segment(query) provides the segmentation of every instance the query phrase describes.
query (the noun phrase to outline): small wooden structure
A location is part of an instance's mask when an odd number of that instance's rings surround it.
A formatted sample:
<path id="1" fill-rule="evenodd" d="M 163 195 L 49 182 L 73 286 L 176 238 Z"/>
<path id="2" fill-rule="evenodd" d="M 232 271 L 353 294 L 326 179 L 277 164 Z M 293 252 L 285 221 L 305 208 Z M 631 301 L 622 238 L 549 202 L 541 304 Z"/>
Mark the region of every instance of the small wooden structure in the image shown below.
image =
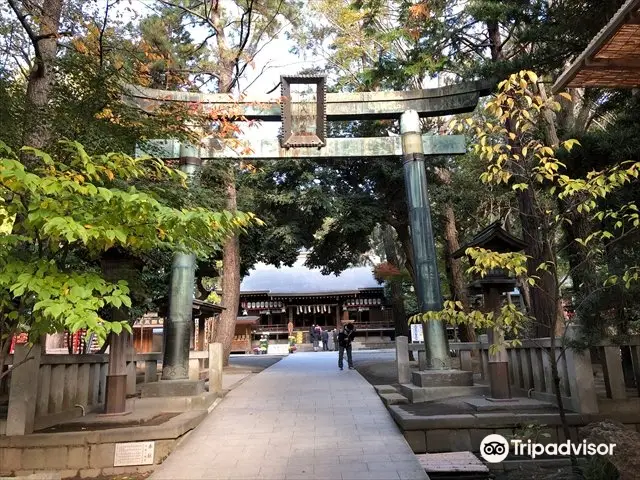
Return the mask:
<path id="1" fill-rule="evenodd" d="M 453 253 L 453 258 L 459 258 L 465 255 L 467 249 L 473 247 L 486 249 L 497 253 L 516 252 L 522 250 L 526 247 L 526 243 L 510 234 L 502 228 L 502 221 L 498 220 L 476 234 L 472 240 Z M 516 280 L 506 271 L 502 269 L 492 269 L 484 276 L 475 278 L 470 287 L 483 295 L 485 312 L 492 312 L 496 314 L 500 311 L 502 304 L 502 294 L 511 291 L 516 285 Z M 488 364 L 490 377 L 491 395 L 493 399 L 506 399 L 511 398 L 511 393 L 509 379 L 509 363 L 506 349 L 502 347 L 495 353 L 489 355 Z M 497 325 L 488 331 L 490 344 L 500 344 L 504 342 L 502 329 Z M 469 261 L 473 263 L 471 257 Z"/>
<path id="2" fill-rule="evenodd" d="M 234 337 L 232 342 L 231 351 L 233 353 L 252 353 L 252 332 L 254 328 L 259 322 L 261 316 L 240 316 L 242 317 L 237 317 Z"/>

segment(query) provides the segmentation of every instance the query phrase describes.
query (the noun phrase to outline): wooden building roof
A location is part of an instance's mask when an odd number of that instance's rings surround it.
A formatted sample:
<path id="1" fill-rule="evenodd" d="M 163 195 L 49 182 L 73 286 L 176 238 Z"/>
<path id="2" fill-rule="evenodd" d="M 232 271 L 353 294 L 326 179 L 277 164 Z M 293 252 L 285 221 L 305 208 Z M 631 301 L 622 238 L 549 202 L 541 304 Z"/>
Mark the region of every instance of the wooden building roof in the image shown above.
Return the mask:
<path id="1" fill-rule="evenodd" d="M 467 249 L 473 247 L 484 248 L 496 252 L 504 253 L 505 252 L 514 252 L 522 250 L 528 245 L 519 238 L 513 236 L 503 229 L 501 220 L 498 220 L 479 232 L 468 242 L 452 254 L 453 258 L 459 258 L 464 256 Z"/>
<path id="2" fill-rule="evenodd" d="M 640 0 L 627 0 L 604 28 L 600 31 L 578 58 L 573 63 L 558 79 L 552 88 L 553 92 L 557 93 L 567 88 L 593 87 L 614 88 L 634 88 L 640 86 Z"/>

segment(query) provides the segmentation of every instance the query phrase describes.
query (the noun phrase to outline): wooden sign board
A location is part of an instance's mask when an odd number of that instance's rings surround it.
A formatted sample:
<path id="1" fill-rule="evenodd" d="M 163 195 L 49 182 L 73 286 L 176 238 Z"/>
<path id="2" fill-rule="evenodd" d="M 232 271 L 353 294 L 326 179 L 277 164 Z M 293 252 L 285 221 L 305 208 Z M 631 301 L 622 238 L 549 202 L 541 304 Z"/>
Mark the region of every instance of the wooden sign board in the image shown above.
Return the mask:
<path id="1" fill-rule="evenodd" d="M 119 443 L 115 445 L 114 462 L 114 467 L 122 466 L 153 465 L 155 441 L 149 441 L 147 442 L 139 442 Z"/>

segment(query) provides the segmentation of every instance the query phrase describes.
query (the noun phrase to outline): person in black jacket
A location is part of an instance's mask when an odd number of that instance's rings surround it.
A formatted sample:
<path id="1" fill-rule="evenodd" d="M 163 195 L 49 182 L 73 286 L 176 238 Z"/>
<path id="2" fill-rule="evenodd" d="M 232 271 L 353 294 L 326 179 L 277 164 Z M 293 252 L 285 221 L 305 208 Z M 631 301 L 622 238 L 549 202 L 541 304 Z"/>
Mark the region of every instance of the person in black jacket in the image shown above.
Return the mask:
<path id="1" fill-rule="evenodd" d="M 349 369 L 354 369 L 352 357 L 352 343 L 355 337 L 355 328 L 353 323 L 347 323 L 339 334 L 338 337 L 339 350 L 339 354 L 338 365 L 340 370 L 343 370 L 343 357 L 346 349 L 347 354 L 347 358 Z"/>
<path id="2" fill-rule="evenodd" d="M 328 343 L 329 339 L 329 333 L 326 329 L 322 331 L 322 337 L 323 351 L 329 351 Z"/>

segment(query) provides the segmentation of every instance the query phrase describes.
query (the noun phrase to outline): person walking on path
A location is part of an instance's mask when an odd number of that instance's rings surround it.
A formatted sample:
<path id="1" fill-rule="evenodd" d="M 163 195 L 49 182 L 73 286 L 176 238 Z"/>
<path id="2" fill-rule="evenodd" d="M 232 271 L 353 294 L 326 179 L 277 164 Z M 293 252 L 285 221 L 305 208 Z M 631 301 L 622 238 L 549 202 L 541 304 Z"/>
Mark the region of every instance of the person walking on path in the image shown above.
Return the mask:
<path id="1" fill-rule="evenodd" d="M 315 336 L 314 351 L 318 351 L 320 347 L 320 344 L 322 340 L 322 330 L 320 326 L 316 324 L 315 329 Z"/>
<path id="2" fill-rule="evenodd" d="M 316 335 L 316 325 L 312 324 L 309 331 L 309 341 L 312 343 L 314 351 L 317 351 L 318 345 L 318 340 L 319 340 Z"/>
<path id="3" fill-rule="evenodd" d="M 322 333 L 322 337 L 323 351 L 329 351 L 328 343 L 329 339 L 329 334 L 328 330 L 323 330 Z"/>
<path id="4" fill-rule="evenodd" d="M 338 350 L 338 344 L 339 346 L 338 339 L 339 334 L 337 328 L 334 328 L 332 333 L 333 335 L 333 350 L 336 351 Z"/>
<path id="5" fill-rule="evenodd" d="M 293 320 L 289 320 L 287 328 L 288 328 L 288 333 L 289 337 L 293 336 L 294 325 L 292 321 Z"/>
<path id="6" fill-rule="evenodd" d="M 340 370 L 343 370 L 343 360 L 345 349 L 347 353 L 347 358 L 349 369 L 354 369 L 352 357 L 352 342 L 355 337 L 355 329 L 353 323 L 347 323 L 343 328 L 338 337 L 339 349 L 339 354 L 338 365 Z"/>

